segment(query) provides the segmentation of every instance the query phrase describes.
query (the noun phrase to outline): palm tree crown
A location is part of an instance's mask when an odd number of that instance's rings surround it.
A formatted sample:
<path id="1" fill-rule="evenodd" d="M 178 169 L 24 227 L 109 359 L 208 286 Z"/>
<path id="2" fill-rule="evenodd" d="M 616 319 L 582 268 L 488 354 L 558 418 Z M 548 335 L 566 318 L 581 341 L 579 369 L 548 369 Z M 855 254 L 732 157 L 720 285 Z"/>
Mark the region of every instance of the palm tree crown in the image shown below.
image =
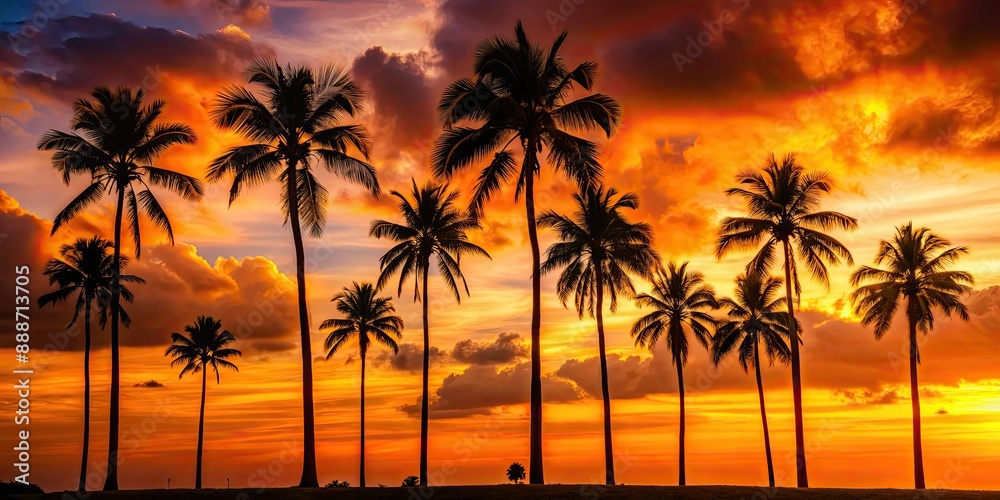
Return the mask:
<path id="1" fill-rule="evenodd" d="M 103 328 L 107 322 L 114 276 L 112 271 L 113 256 L 109 251 L 114 245 L 109 241 L 95 236 L 89 239 L 77 239 L 74 243 L 61 245 L 59 252 L 62 258 L 52 258 L 47 262 L 44 273 L 48 278 L 49 284 L 58 286 L 57 290 L 39 297 L 39 307 L 62 302 L 76 294 L 74 314 L 68 325 L 74 324 L 82 313 L 92 304 L 97 304 L 99 323 Z M 143 279 L 133 275 L 118 274 L 120 281 L 126 283 L 146 284 Z M 135 299 L 133 294 L 124 283 L 120 288 L 121 297 L 130 303 Z M 124 308 L 119 305 L 120 321 L 126 326 L 130 326 L 131 320 Z M 120 257 L 119 274 L 130 262 L 126 257 Z"/>
<path id="2" fill-rule="evenodd" d="M 471 208 L 480 215 L 486 202 L 506 183 L 516 182 L 515 199 L 523 193 L 528 177 L 538 176 L 540 167 L 536 154 L 547 148 L 549 164 L 584 186 L 599 178 L 602 174 L 597 145 L 587 140 L 570 134 L 566 129 L 586 131 L 600 130 L 610 137 L 621 121 L 621 107 L 617 101 L 605 94 L 594 94 L 567 102 L 575 84 L 590 91 L 597 74 L 597 63 L 585 62 L 571 69 L 558 53 L 568 33 L 561 33 L 548 51 L 530 42 L 519 20 L 513 39 L 499 36 L 483 41 L 476 50 L 474 66 L 475 78 L 462 78 L 449 85 L 442 95 L 438 110 L 446 131 L 435 145 L 431 160 L 436 175 L 449 178 L 458 170 L 491 157 L 489 165 L 481 172 L 472 196 Z M 524 153 L 520 169 L 509 145 L 518 142 Z M 477 127 L 457 126 L 461 122 L 477 123 Z"/>
<path id="3" fill-rule="evenodd" d="M 558 214 L 551 210 L 544 213 L 539 220 L 539 226 L 554 228 L 561 240 L 550 247 L 541 268 L 543 274 L 564 267 L 557 284 L 557 293 L 564 306 L 571 295 L 575 297 L 575 307 L 581 319 L 585 313 L 594 318 L 596 293 L 607 293 L 610 298 L 610 311 L 616 311 L 618 296 L 630 298 L 636 294 L 630 274 L 647 278 L 659 263 L 659 257 L 652 247 L 652 229 L 647 223 L 631 223 L 620 213 L 621 209 L 638 209 L 638 197 L 632 193 L 625 193 L 616 199 L 617 192 L 613 187 L 606 190 L 602 186 L 588 188 L 584 194 L 574 194 L 577 209 L 572 218 Z M 597 268 L 601 271 L 602 290 L 597 290 Z"/>
<path id="4" fill-rule="evenodd" d="M 758 252 L 747 266 L 747 271 L 766 274 L 778 260 L 778 244 L 793 245 L 797 255 L 788 252 L 793 282 L 797 295 L 801 289 L 795 260 L 803 262 L 812 275 L 826 286 L 830 282 L 826 264 L 838 264 L 842 259 L 850 266 L 854 262 L 848 249 L 835 239 L 822 232 L 838 228 L 851 231 L 857 228 L 857 219 L 837 212 L 818 210 L 822 195 L 831 192 L 832 180 L 827 173 L 807 173 L 792 155 L 786 155 L 780 162 L 771 154 L 763 171 L 750 171 L 739 174 L 737 178 L 742 187 L 728 189 L 725 194 L 742 198 L 748 206 L 748 217 L 728 217 L 723 219 L 715 254 L 719 259 L 730 251 L 756 248 L 764 241 Z"/>
<path id="5" fill-rule="evenodd" d="M 758 346 L 763 346 L 766 357 L 772 364 L 775 359 L 782 363 L 787 363 L 790 359 L 787 313 L 781 310 L 785 307 L 786 298 L 777 296 L 783 284 L 781 278 L 750 273 L 738 276 L 734 299 L 727 297 L 719 299 L 720 308 L 727 309 L 728 320 L 720 323 L 713 338 L 712 359 L 717 365 L 726 356 L 735 351 L 738 355 L 739 363 L 745 371 L 758 365 Z"/>
<path id="6" fill-rule="evenodd" d="M 365 357 L 373 340 L 397 354 L 399 350 L 398 343 L 403 327 L 403 319 L 393 314 L 395 310 L 389 297 L 377 297 L 377 288 L 369 283 L 360 284 L 354 281 L 351 288 L 345 288 L 332 299 L 338 311 L 343 314 L 345 318 L 329 319 L 320 324 L 320 329 L 334 329 L 325 340 L 326 359 L 329 359 L 349 341 L 353 339 L 357 341 L 361 356 Z"/>
<path id="7" fill-rule="evenodd" d="M 455 203 L 458 197 L 458 192 L 448 192 L 445 185 L 427 184 L 419 188 L 413 180 L 411 192 L 412 201 L 399 191 L 391 191 L 391 195 L 399 200 L 397 207 L 405 222 L 400 224 L 378 219 L 371 223 L 370 235 L 380 239 L 384 238 L 398 243 L 380 258 L 381 271 L 377 284 L 378 289 L 383 288 L 395 273 L 400 275 L 397 292 L 400 296 L 405 283 L 411 276 L 414 280 L 414 300 L 419 300 L 419 292 L 425 271 L 432 257 L 436 257 L 438 272 L 457 301 L 461 301 L 461 290 L 469 293 L 465 277 L 460 267 L 460 262 L 462 254 L 474 254 L 491 258 L 485 250 L 469 241 L 467 232 L 482 228 L 477 219 L 457 209 Z"/>
<path id="8" fill-rule="evenodd" d="M 631 333 L 636 345 L 651 349 L 663 336 L 672 354 L 674 363 L 681 365 L 686 363 L 688 352 L 688 341 L 685 329 L 691 331 L 695 337 L 706 349 L 710 348 L 712 337 L 711 328 L 716 325 L 716 320 L 706 311 L 718 308 L 713 286 L 705 283 L 703 273 L 687 270 L 687 261 L 678 265 L 672 262 L 665 269 L 660 268 L 653 279 L 651 292 L 636 295 L 636 305 L 655 309 L 641 318 L 633 325 Z"/>
<path id="9" fill-rule="evenodd" d="M 282 190 L 280 202 L 287 222 L 295 214 L 313 237 L 321 236 L 325 226 L 328 191 L 315 177 L 311 167 L 317 160 L 329 171 L 346 180 L 363 187 L 376 197 L 380 192 L 376 171 L 368 162 L 350 156 L 351 147 L 368 160 L 372 141 L 366 128 L 361 125 L 340 123 L 345 118 L 355 118 L 364 108 L 365 93 L 344 71 L 334 67 L 324 67 L 317 70 L 302 66 L 280 65 L 276 62 L 260 60 L 253 63 L 248 70 L 248 82 L 256 85 L 259 94 L 239 85 L 226 86 L 219 94 L 210 112 L 215 124 L 220 128 L 237 132 L 252 143 L 233 147 L 213 161 L 208 172 L 208 181 L 217 181 L 231 174 L 230 204 L 247 188 L 253 188 L 276 179 L 288 188 Z"/>
<path id="10" fill-rule="evenodd" d="M 242 356 L 242 351 L 229 347 L 237 339 L 227 330 L 220 331 L 222 322 L 211 317 L 199 316 L 193 324 L 183 327 L 188 336 L 178 333 L 171 333 L 172 344 L 167 349 L 165 355 L 172 358 L 171 367 L 182 367 L 180 378 L 189 373 L 195 374 L 210 368 L 214 370 L 218 384 L 220 380 L 219 367 L 239 371 L 238 367 L 228 359 Z"/>
<path id="11" fill-rule="evenodd" d="M 949 317 L 953 312 L 964 320 L 969 320 L 968 310 L 960 297 L 972 291 L 973 277 L 968 272 L 945 270 L 968 251 L 967 247 L 950 247 L 950 242 L 925 228 L 914 228 L 911 222 L 904 226 L 897 228 L 897 233 L 892 242 L 881 241 L 875 259 L 875 265 L 885 265 L 885 269 L 863 266 L 851 275 L 851 286 L 861 287 L 852 293 L 851 297 L 855 305 L 855 312 L 866 326 L 874 326 L 875 338 L 881 338 L 888 330 L 902 300 L 907 298 L 906 317 L 914 322 L 917 329 L 925 334 L 934 327 L 933 308 L 938 308 Z"/>
<path id="12" fill-rule="evenodd" d="M 79 99 L 73 103 L 74 112 L 71 127 L 77 134 L 51 130 L 42 135 L 37 146 L 40 150 L 55 151 L 52 158 L 53 166 L 62 173 L 64 182 L 68 185 L 72 175 L 87 174 L 92 182 L 57 215 L 53 222 L 52 235 L 86 208 L 98 202 L 107 193 L 118 194 L 125 207 L 137 257 L 141 254 L 139 214 L 143 213 L 158 227 L 164 231 L 172 244 L 174 240 L 171 222 L 148 186 L 164 188 L 192 201 L 198 201 L 203 195 L 202 183 L 194 177 L 152 165 L 160 155 L 173 145 L 193 144 L 196 140 L 193 130 L 188 125 L 177 123 L 156 123 L 167 103 L 159 99 L 145 105 L 145 92 L 141 89 L 134 92 L 125 86 L 114 90 L 99 86 L 92 93 L 93 100 Z"/>

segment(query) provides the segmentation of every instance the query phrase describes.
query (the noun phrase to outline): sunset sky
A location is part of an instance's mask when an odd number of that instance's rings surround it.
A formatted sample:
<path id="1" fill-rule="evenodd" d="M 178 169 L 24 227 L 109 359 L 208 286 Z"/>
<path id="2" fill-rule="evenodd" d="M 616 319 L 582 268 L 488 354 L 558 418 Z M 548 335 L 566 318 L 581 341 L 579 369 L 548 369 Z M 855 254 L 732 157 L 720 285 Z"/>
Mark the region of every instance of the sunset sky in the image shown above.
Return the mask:
<path id="1" fill-rule="evenodd" d="M 211 125 L 208 109 L 222 85 L 245 82 L 242 71 L 256 58 L 347 67 L 370 98 L 361 120 L 374 135 L 373 163 L 385 192 L 429 180 L 428 153 L 441 127 L 434 107 L 447 83 L 472 73 L 474 46 L 487 35 L 510 34 L 520 18 L 533 39 L 546 46 L 565 28 L 570 34 L 562 49 L 569 65 L 592 59 L 601 65 L 595 89 L 622 102 L 624 125 L 610 140 L 600 140 L 607 184 L 640 195 L 641 207 L 628 216 L 654 226 L 656 248 L 667 260 L 690 261 L 722 295 L 729 295 L 750 254 L 733 254 L 717 261 L 712 251 L 721 217 L 742 215 L 744 207 L 724 194 L 738 172 L 762 165 L 766 153 L 795 153 L 806 169 L 831 172 L 837 186 L 823 206 L 858 218 L 858 231 L 832 233 L 851 250 L 857 265 L 870 264 L 879 241 L 910 220 L 971 249 L 957 267 L 976 276 L 968 323 L 942 319 L 921 346 L 920 377 L 927 487 L 1000 489 L 1000 127 L 1000 5 L 990 0 L 646 0 L 630 2 L 603 0 L 147 0 L 23 0 L 0 6 L 0 246 L 0 302 L 9 310 L 13 265 L 30 265 L 33 296 L 46 293 L 43 265 L 62 243 L 96 234 L 111 237 L 114 212 L 110 199 L 49 238 L 53 217 L 87 184 L 79 178 L 67 186 L 35 143 L 47 129 L 68 130 L 72 103 L 98 85 L 144 87 L 150 96 L 167 100 L 165 119 L 192 125 L 199 143 L 170 150 L 159 164 L 202 178 L 210 161 L 240 139 Z M 142 255 L 127 270 L 147 280 L 128 309 L 135 323 L 122 333 L 122 489 L 193 485 L 200 377 L 180 378 L 163 355 L 170 336 L 202 314 L 215 316 L 239 338 L 240 369 L 207 388 L 205 487 L 293 486 L 301 475 L 301 377 L 291 231 L 283 226 L 276 186 L 264 187 L 228 206 L 229 184 L 207 184 L 205 200 L 195 204 L 168 193 L 158 194 L 174 226 L 176 245 L 145 224 Z M 438 279 L 431 279 L 430 478 L 433 485 L 501 483 L 510 462 L 528 463 L 530 260 L 523 208 L 506 189 L 487 209 L 483 232 L 471 236 L 494 257 L 462 260 L 472 295 L 457 305 Z M 804 412 L 811 486 L 908 487 L 913 483 L 906 326 L 900 317 L 880 342 L 852 314 L 848 299 L 850 266 L 832 268 L 830 289 L 806 280 L 802 296 Z M 596 325 L 558 303 L 554 275 L 542 279 L 542 354 L 546 480 L 558 483 L 603 482 L 601 397 Z M 627 332 L 642 312 L 626 300 L 606 319 L 618 482 L 671 484 L 677 476 L 677 381 L 668 352 L 637 350 Z M 756 384 L 732 358 L 716 370 L 699 344 L 685 366 L 689 484 L 767 484 Z M 32 313 L 32 480 L 47 491 L 75 488 L 82 433 L 82 333 L 61 334 L 72 313 L 67 305 Z M 394 302 L 406 325 L 400 354 L 370 353 L 367 383 L 367 483 L 395 486 L 418 469 L 421 313 L 407 290 Z M 366 237 L 371 219 L 394 219 L 392 197 L 377 200 L 323 171 L 332 198 L 325 236 L 305 242 L 308 295 L 314 354 L 323 346 L 319 323 L 337 315 L 329 298 L 353 281 L 374 281 L 387 243 Z M 355 350 L 314 362 L 319 480 L 357 483 L 359 366 Z M 789 369 L 778 365 L 763 370 L 778 484 L 794 485 L 794 440 Z M 95 328 L 91 470 L 99 472 L 106 454 L 109 369 L 108 332 Z M 541 208 L 571 211 L 572 183 L 545 167 L 535 195 Z M 12 334 L 0 337 L 2 367 L 13 363 Z M 452 185 L 468 194 L 476 173 L 472 168 Z M 0 406 L 13 409 L 16 393 L 0 390 Z M 6 451 L 13 435 L 6 416 L 0 441 Z M 554 241 L 553 233 L 541 230 L 542 250 Z"/>

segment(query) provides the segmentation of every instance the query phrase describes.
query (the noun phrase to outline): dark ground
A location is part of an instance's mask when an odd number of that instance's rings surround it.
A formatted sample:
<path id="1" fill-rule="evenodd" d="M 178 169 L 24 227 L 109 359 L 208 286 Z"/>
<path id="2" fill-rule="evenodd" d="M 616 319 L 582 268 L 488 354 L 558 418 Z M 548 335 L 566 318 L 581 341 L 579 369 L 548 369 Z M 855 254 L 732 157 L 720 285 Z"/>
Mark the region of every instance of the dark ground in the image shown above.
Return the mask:
<path id="1" fill-rule="evenodd" d="M 427 489 L 391 487 L 349 488 L 270 489 L 262 490 L 243 489 L 167 490 L 140 490 L 106 493 L 94 492 L 79 496 L 74 492 L 52 493 L 41 495 L 16 495 L 9 498 L 29 500 L 136 500 L 155 499 L 178 500 L 284 500 L 341 499 L 345 500 L 376 499 L 448 500 L 457 499 L 490 500 L 551 499 L 612 499 L 627 500 L 653 498 L 703 500 L 730 498 L 750 500 L 823 499 L 870 499 L 879 498 L 903 500 L 935 499 L 1000 499 L 1000 492 L 992 491 L 929 490 L 923 491 L 896 489 L 843 489 L 815 488 L 802 490 L 793 488 L 771 488 L 743 486 L 620 486 L 606 487 L 602 485 L 494 485 L 490 486 L 452 486 Z"/>

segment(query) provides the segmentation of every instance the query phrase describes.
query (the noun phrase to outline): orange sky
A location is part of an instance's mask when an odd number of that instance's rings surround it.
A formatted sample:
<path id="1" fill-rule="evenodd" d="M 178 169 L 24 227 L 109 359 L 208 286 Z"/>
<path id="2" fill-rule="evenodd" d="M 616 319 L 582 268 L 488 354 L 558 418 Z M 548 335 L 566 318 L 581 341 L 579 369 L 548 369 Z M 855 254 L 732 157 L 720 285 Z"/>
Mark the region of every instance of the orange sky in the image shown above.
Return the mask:
<path id="1" fill-rule="evenodd" d="M 469 72 L 474 45 L 487 34 L 509 33 L 518 17 L 543 45 L 566 28 L 568 61 L 595 60 L 602 65 L 596 89 L 619 98 L 626 113 L 622 130 L 602 146 L 608 184 L 640 194 L 641 206 L 633 218 L 654 225 L 657 249 L 668 259 L 690 260 L 722 294 L 729 294 L 748 254 L 714 260 L 712 249 L 719 219 L 743 209 L 723 194 L 738 171 L 759 165 L 766 152 L 795 152 L 806 167 L 832 173 L 838 185 L 823 207 L 858 217 L 859 231 L 836 234 L 860 263 L 870 263 L 879 240 L 910 219 L 972 249 L 959 265 L 976 276 L 969 323 L 942 321 L 921 347 L 926 480 L 931 487 L 1000 489 L 1000 366 L 996 361 L 1000 315 L 1000 144 L 998 36 L 989 21 L 999 15 L 992 1 L 792 0 L 641 1 L 624 10 L 619 2 L 424 0 L 332 3 L 306 0 L 160 0 L 142 3 L 88 0 L 65 6 L 43 24 L 31 23 L 36 7 L 0 7 L 6 33 L 33 34 L 0 46 L 0 260 L 5 268 L 29 264 L 36 296 L 46 292 L 41 272 L 45 261 L 62 242 L 112 230 L 112 207 L 93 210 L 50 239 L 51 218 L 84 186 L 79 180 L 66 187 L 34 144 L 42 131 L 68 128 L 71 102 L 99 84 L 144 86 L 152 96 L 169 100 L 165 117 L 194 126 L 200 142 L 168 152 L 161 165 L 202 177 L 209 161 L 237 138 L 212 128 L 206 110 L 215 93 L 256 57 L 348 66 L 372 99 L 363 120 L 375 137 L 374 161 L 385 191 L 428 179 L 427 154 L 438 129 L 434 107 L 444 84 Z M 215 315 L 239 338 L 241 371 L 208 388 L 205 486 L 287 486 L 298 481 L 301 418 L 293 252 L 272 185 L 227 206 L 228 185 L 211 185 L 200 204 L 161 194 L 178 239 L 173 248 L 146 229 L 142 258 L 129 269 L 147 280 L 130 311 L 136 323 L 123 335 L 122 488 L 193 485 L 199 387 L 197 378 L 179 379 L 162 354 L 170 335 L 201 314 Z M 502 482 L 510 461 L 527 462 L 529 271 L 523 211 L 507 191 L 488 208 L 484 232 L 473 236 L 494 258 L 465 263 L 472 295 L 457 306 L 434 279 L 431 288 L 431 482 L 436 485 Z M 813 486 L 908 487 L 911 483 L 910 409 L 903 324 L 897 323 L 879 343 L 852 317 L 847 303 L 849 267 L 831 269 L 831 289 L 809 282 L 803 293 L 805 418 L 809 470 Z M 601 411 L 595 326 L 558 304 L 553 275 L 542 280 L 546 477 L 551 482 L 602 482 Z M 606 317 L 618 481 L 671 484 L 676 478 L 677 383 L 668 355 L 635 350 L 627 331 L 641 312 L 626 302 Z M 754 381 L 733 361 L 716 370 L 695 344 L 687 368 L 688 482 L 765 484 L 766 472 Z M 64 346 L 58 335 L 71 312 L 60 307 L 33 315 L 32 479 L 48 491 L 74 487 L 81 438 L 82 344 L 78 334 Z M 417 472 L 420 310 L 406 293 L 394 302 L 407 325 L 400 357 L 374 356 L 367 379 L 368 483 L 392 485 Z M 392 205 L 328 178 L 332 201 L 325 237 L 306 243 L 311 325 L 335 315 L 329 297 L 354 280 L 374 280 L 385 244 L 365 237 L 370 219 L 392 217 Z M 320 480 L 357 481 L 359 364 L 351 350 L 315 364 Z M 793 485 L 790 379 L 787 368 L 776 366 L 763 373 L 778 483 Z M 96 333 L 91 463 L 102 464 L 106 450 L 108 365 L 107 332 Z M 546 169 L 538 188 L 539 205 L 568 211 L 571 186 Z M 9 336 L 2 337 L 0 359 L 12 359 Z M 13 393 L 4 391 L 0 406 L 11 408 Z M 324 336 L 314 331 L 314 353 Z M 543 249 L 554 238 L 542 231 Z M 12 436 L 4 422 L 3 446 Z"/>

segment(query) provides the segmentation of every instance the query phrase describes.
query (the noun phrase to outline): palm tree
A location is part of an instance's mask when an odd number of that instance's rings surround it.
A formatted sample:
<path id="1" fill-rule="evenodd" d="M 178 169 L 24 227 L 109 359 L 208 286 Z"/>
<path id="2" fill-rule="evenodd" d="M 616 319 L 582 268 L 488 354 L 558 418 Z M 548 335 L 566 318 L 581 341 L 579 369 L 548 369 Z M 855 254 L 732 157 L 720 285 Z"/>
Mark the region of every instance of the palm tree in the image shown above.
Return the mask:
<path id="1" fill-rule="evenodd" d="M 397 190 L 390 193 L 399 200 L 397 207 L 404 220 L 404 225 L 377 219 L 371 223 L 370 235 L 380 239 L 385 238 L 398 243 L 380 258 L 381 273 L 376 286 L 381 290 L 396 272 L 400 275 L 397 293 L 401 297 L 404 284 L 410 277 L 414 277 L 414 302 L 422 299 L 423 349 L 423 364 L 421 410 L 420 485 L 427 486 L 427 464 L 429 407 L 429 317 L 428 276 L 431 258 L 436 257 L 438 273 L 460 304 L 459 280 L 467 296 L 469 291 L 460 263 L 462 254 L 475 254 L 491 258 L 486 251 L 468 240 L 468 231 L 482 228 L 476 218 L 455 208 L 458 192 L 447 192 L 447 186 L 428 184 L 419 189 L 412 179 L 412 202 Z"/>
<path id="2" fill-rule="evenodd" d="M 787 300 L 783 297 L 776 297 L 782 285 L 781 278 L 750 273 L 738 276 L 736 282 L 735 298 L 723 298 L 719 300 L 720 307 L 727 308 L 729 320 L 720 324 L 713 338 L 712 359 L 717 367 L 724 357 L 734 352 L 738 353 L 738 360 L 746 373 L 752 365 L 755 371 L 764 437 L 769 486 L 774 488 L 775 482 L 760 365 L 761 360 L 760 345 L 764 346 L 764 352 L 771 365 L 775 359 L 782 363 L 788 363 L 790 356 L 787 313 L 782 311 Z"/>
<path id="3" fill-rule="evenodd" d="M 188 373 L 202 373 L 202 386 L 200 408 L 196 465 L 196 479 L 195 488 L 199 490 L 202 486 L 202 464 L 207 378 L 207 372 L 210 367 L 214 370 L 218 384 L 220 380 L 219 367 L 227 368 L 239 372 L 238 367 L 228 359 L 243 355 L 240 351 L 229 346 L 237 340 L 227 329 L 220 332 L 222 322 L 211 317 L 199 316 L 193 324 L 187 325 L 184 329 L 188 336 L 178 333 L 171 333 L 172 344 L 166 350 L 165 355 L 172 358 L 171 367 L 183 367 L 179 376 L 181 378 Z"/>
<path id="4" fill-rule="evenodd" d="M 114 90 L 98 86 L 92 93 L 93 101 L 85 98 L 74 101 L 71 133 L 50 130 L 42 135 L 37 145 L 39 150 L 54 151 L 51 164 L 61 173 L 66 184 L 76 175 L 90 176 L 90 184 L 57 215 L 53 222 L 52 234 L 88 207 L 97 204 L 106 193 L 115 195 L 114 250 L 112 266 L 111 311 L 111 375 L 108 464 L 104 490 L 118 490 L 118 482 L 120 375 L 119 349 L 121 242 L 123 216 L 127 215 L 137 259 L 141 254 L 139 216 L 142 211 L 168 238 L 171 245 L 175 241 L 169 219 L 151 190 L 150 185 L 167 189 L 191 201 L 201 200 L 203 193 L 201 182 L 193 177 L 152 165 L 160 155 L 174 145 L 195 143 L 196 139 L 192 129 L 185 124 L 157 122 L 166 104 L 162 99 L 144 104 L 145 94 L 141 88 L 134 92 L 125 86 Z"/>
<path id="5" fill-rule="evenodd" d="M 584 194 L 573 194 L 578 208 L 571 218 L 548 210 L 539 218 L 538 226 L 555 229 L 561 239 L 547 250 L 546 261 L 540 266 L 543 274 L 563 267 L 557 286 L 557 293 L 564 306 L 571 295 L 575 297 L 575 307 L 581 320 L 585 313 L 596 318 L 601 366 L 604 426 L 606 484 L 615 485 L 611 424 L 611 414 L 603 315 L 604 293 L 610 295 L 610 311 L 616 312 L 618 296 L 634 297 L 635 289 L 630 274 L 648 278 L 651 270 L 661 262 L 652 245 L 652 229 L 648 224 L 629 222 L 620 211 L 624 209 L 637 209 L 638 197 L 632 193 L 626 193 L 616 198 L 618 192 L 613 188 L 605 189 L 599 186 L 588 188 Z"/>
<path id="6" fill-rule="evenodd" d="M 566 102 L 575 84 L 590 91 L 597 73 L 597 63 L 585 61 L 571 70 L 558 53 L 568 33 L 559 34 L 548 52 L 529 40 L 519 20 L 514 39 L 499 36 L 481 42 L 476 51 L 474 66 L 475 78 L 462 78 L 449 85 L 443 94 L 438 107 L 445 131 L 435 144 L 431 160 L 436 176 L 450 178 L 458 171 L 489 158 L 489 163 L 480 173 L 472 194 L 471 209 L 480 217 L 486 203 L 504 184 L 515 183 L 515 201 L 524 196 L 528 235 L 532 253 L 531 394 L 529 483 L 543 484 L 541 423 L 540 310 L 540 258 L 535 215 L 534 183 L 540 172 L 539 153 L 547 149 L 547 161 L 555 170 L 562 171 L 582 187 L 594 182 L 602 173 L 596 144 L 567 132 L 602 130 L 609 138 L 621 121 L 621 108 L 617 101 L 601 93 Z M 519 168 L 515 148 L 510 147 L 517 140 L 522 155 Z M 475 126 L 458 126 L 463 121 Z"/>
<path id="7" fill-rule="evenodd" d="M 90 421 L 90 384 L 91 316 L 95 301 L 98 309 L 99 323 L 102 328 L 106 325 L 108 308 L 115 274 L 112 270 L 113 256 L 107 252 L 114 244 L 95 235 L 90 239 L 79 238 L 72 244 L 63 244 L 59 251 L 62 258 L 51 258 L 46 264 L 44 274 L 48 276 L 49 285 L 58 285 L 58 289 L 38 298 L 39 307 L 61 303 L 76 294 L 76 302 L 73 316 L 66 328 L 75 324 L 82 311 L 84 315 L 85 353 L 84 378 L 84 411 L 82 456 L 78 491 L 85 491 L 86 485 Z M 144 284 L 144 280 L 132 275 L 121 275 L 119 270 L 120 282 Z M 131 303 L 135 298 L 125 285 L 121 285 L 122 298 Z M 119 315 L 123 324 L 128 327 L 132 321 L 123 309 L 119 309 Z M 127 265 L 128 259 L 123 257 L 118 261 L 122 269 Z"/>
<path id="8" fill-rule="evenodd" d="M 706 310 L 719 308 L 712 286 L 705 283 L 703 273 L 687 270 L 688 262 L 677 265 L 671 261 L 666 269 L 658 268 L 652 283 L 652 292 L 639 294 L 636 298 L 636 304 L 641 307 L 647 307 L 655 309 L 641 318 L 632 326 L 631 333 L 636 345 L 652 350 L 659 339 L 664 335 L 677 371 L 680 413 L 679 428 L 679 485 L 685 485 L 685 415 L 683 365 L 687 362 L 688 348 L 687 331 L 692 332 L 697 340 L 708 350 L 712 339 L 710 328 L 716 326 L 716 321 Z"/>
<path id="9" fill-rule="evenodd" d="M 904 306 L 909 329 L 909 355 L 915 488 L 925 489 L 922 453 L 919 390 L 916 365 L 920 362 L 917 339 L 917 330 L 927 335 L 934 327 L 934 308 L 940 309 L 949 318 L 954 311 L 962 320 L 969 320 L 968 311 L 960 296 L 972 291 L 973 277 L 967 272 L 945 270 L 969 250 L 965 247 L 950 247 L 950 241 L 924 228 L 913 228 L 912 222 L 898 228 L 893 241 L 881 241 L 874 262 L 877 266 L 885 264 L 886 269 L 863 266 L 851 275 L 851 286 L 858 287 L 851 295 L 855 314 L 859 316 L 864 326 L 874 326 L 875 339 L 881 339 L 888 330 L 900 306 Z"/>
<path id="10" fill-rule="evenodd" d="M 365 376 L 367 352 L 373 337 L 376 342 L 398 354 L 398 345 L 403 327 L 403 319 L 393 314 L 395 310 L 389 297 L 377 297 L 378 290 L 370 283 L 361 284 L 354 282 L 351 288 L 347 288 L 333 297 L 337 309 L 345 318 L 330 319 L 322 322 L 320 329 L 334 329 L 327 337 L 325 342 L 326 356 L 328 360 L 350 340 L 356 339 L 359 347 L 361 362 L 360 433 L 360 486 L 365 488 Z"/>
<path id="11" fill-rule="evenodd" d="M 808 272 L 825 286 L 829 286 L 827 265 L 837 265 L 842 260 L 853 266 L 853 259 L 848 249 L 838 241 L 823 232 L 838 228 L 851 231 L 857 228 L 856 219 L 837 212 L 818 210 L 822 196 L 832 190 L 832 180 L 827 173 L 807 173 L 792 155 L 787 155 L 779 162 L 772 153 L 762 171 L 741 172 L 736 178 L 743 187 L 727 189 L 726 195 L 737 196 L 746 202 L 749 214 L 745 217 L 726 217 L 722 221 L 715 251 L 716 257 L 720 259 L 730 251 L 760 248 L 746 268 L 748 273 L 768 274 L 770 269 L 778 260 L 779 245 L 784 269 L 789 331 L 796 331 L 793 304 L 793 284 L 797 298 L 801 290 L 796 259 L 804 263 Z M 791 342 L 791 368 L 795 426 L 797 487 L 808 487 L 804 439 L 799 348 L 799 342 Z"/>
<path id="12" fill-rule="evenodd" d="M 325 226 L 328 191 L 317 180 L 311 167 L 317 160 L 329 171 L 341 178 L 363 187 L 377 198 L 380 190 L 375 169 L 368 163 L 351 156 L 348 150 L 352 148 L 368 160 L 371 148 L 371 138 L 363 125 L 341 123 L 342 119 L 357 116 L 364 106 L 364 91 L 343 71 L 329 66 L 318 70 L 292 65 L 281 66 L 275 61 L 256 61 L 248 68 L 248 83 L 256 85 L 259 95 L 240 85 L 227 86 L 219 93 L 210 113 L 216 125 L 222 129 L 235 131 L 251 143 L 231 148 L 212 162 L 207 177 L 212 183 L 232 174 L 229 205 L 247 188 L 252 188 L 275 179 L 282 185 L 280 200 L 286 223 L 290 223 L 296 257 L 296 274 L 303 381 L 303 472 L 299 487 L 317 487 L 312 361 L 306 294 L 304 249 L 300 224 L 314 237 L 321 237 Z"/>

